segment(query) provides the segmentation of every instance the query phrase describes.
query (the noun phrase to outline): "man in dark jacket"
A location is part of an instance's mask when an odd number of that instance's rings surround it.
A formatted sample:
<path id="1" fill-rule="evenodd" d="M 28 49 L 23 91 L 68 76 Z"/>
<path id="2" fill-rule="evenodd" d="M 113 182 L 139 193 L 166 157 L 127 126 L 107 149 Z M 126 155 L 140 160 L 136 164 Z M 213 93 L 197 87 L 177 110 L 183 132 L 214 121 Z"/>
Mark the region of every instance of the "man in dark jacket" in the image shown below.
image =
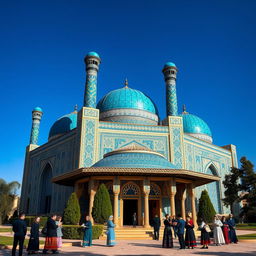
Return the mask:
<path id="1" fill-rule="evenodd" d="M 159 230 L 161 225 L 160 218 L 159 219 L 158 215 L 155 215 L 154 219 L 153 217 L 152 225 L 154 229 L 154 238 L 155 240 L 159 240 Z"/>
<path id="2" fill-rule="evenodd" d="M 180 249 L 185 249 L 184 233 L 185 223 L 186 222 L 182 219 L 181 215 L 178 215 L 178 219 L 176 227 L 178 239 L 179 239 L 180 247 Z"/>
<path id="3" fill-rule="evenodd" d="M 18 219 L 13 222 L 13 226 L 14 238 L 12 252 L 12 256 L 15 256 L 16 254 L 16 249 L 19 242 L 19 256 L 22 256 L 24 242 L 27 231 L 27 226 L 25 220 L 25 215 L 24 213 L 20 213 L 19 215 L 19 219 Z"/>
<path id="4" fill-rule="evenodd" d="M 57 242 L 57 229 L 59 225 L 61 225 L 62 224 L 56 225 L 56 214 L 52 214 L 50 218 L 48 220 L 46 224 L 46 235 L 45 244 L 43 252 L 43 254 L 47 254 L 47 251 L 50 250 L 51 250 L 53 254 L 57 254 L 58 253 Z"/>

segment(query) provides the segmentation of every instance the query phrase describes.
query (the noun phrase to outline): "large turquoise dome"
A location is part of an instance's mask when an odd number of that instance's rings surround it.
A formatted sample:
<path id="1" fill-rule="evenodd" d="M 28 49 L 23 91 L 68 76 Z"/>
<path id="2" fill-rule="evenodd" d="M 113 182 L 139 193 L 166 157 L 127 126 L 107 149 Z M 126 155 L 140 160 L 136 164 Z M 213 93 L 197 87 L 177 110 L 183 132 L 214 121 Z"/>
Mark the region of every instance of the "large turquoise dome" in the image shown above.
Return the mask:
<path id="1" fill-rule="evenodd" d="M 183 122 L 183 126 L 184 132 L 192 136 L 206 141 L 212 143 L 212 134 L 210 129 L 206 122 L 202 120 L 202 119 L 195 115 L 187 113 L 188 112 L 183 112 L 182 114 Z"/>
<path id="2" fill-rule="evenodd" d="M 158 112 L 156 106 L 150 98 L 140 91 L 125 86 L 124 88 L 114 90 L 105 95 L 102 99 L 98 102 L 97 107 L 100 111 L 100 119 L 104 121 L 108 121 L 117 122 L 138 124 L 157 125 L 159 120 L 158 116 Z"/>
<path id="3" fill-rule="evenodd" d="M 77 112 L 75 111 L 71 113 L 63 116 L 56 121 L 52 126 L 49 133 L 49 140 L 55 138 L 59 137 L 59 136 L 64 134 L 72 130 L 77 127 Z"/>

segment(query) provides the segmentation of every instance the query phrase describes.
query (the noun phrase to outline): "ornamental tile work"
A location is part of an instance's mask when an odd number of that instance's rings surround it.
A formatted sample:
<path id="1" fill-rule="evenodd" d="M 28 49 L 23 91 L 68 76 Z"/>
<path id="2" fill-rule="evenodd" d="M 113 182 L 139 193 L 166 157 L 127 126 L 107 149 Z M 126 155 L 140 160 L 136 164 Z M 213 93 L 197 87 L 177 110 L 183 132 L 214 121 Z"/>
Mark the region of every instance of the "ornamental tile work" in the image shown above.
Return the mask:
<path id="1" fill-rule="evenodd" d="M 170 116 L 177 116 L 178 114 L 177 96 L 176 93 L 176 85 L 174 84 L 168 84 L 166 87 L 167 92 L 166 95 L 166 101 L 167 115 Z"/>
<path id="2" fill-rule="evenodd" d="M 33 122 L 32 129 L 31 129 L 30 144 L 34 144 L 37 145 L 38 141 L 39 131 L 40 126 L 40 122 Z"/>
<path id="3" fill-rule="evenodd" d="M 142 135 L 124 133 L 120 134 L 116 133 L 102 132 L 100 135 L 100 144 L 99 151 L 100 149 L 99 159 L 103 158 L 103 155 L 116 149 L 127 145 L 134 142 L 138 143 L 150 149 L 160 153 L 166 157 L 168 160 L 169 158 L 168 145 L 168 137 L 166 136 L 155 136 L 140 134 Z"/>
<path id="4" fill-rule="evenodd" d="M 173 147 L 174 163 L 177 167 L 181 169 L 182 167 L 182 159 L 181 142 L 181 128 L 177 127 L 173 127 L 175 128 L 171 128 L 171 131 L 173 135 L 172 140 Z"/>
<path id="5" fill-rule="evenodd" d="M 86 84 L 84 100 L 84 106 L 87 107 L 94 108 L 96 107 L 96 103 L 97 85 L 97 75 L 87 74 L 86 79 Z"/>

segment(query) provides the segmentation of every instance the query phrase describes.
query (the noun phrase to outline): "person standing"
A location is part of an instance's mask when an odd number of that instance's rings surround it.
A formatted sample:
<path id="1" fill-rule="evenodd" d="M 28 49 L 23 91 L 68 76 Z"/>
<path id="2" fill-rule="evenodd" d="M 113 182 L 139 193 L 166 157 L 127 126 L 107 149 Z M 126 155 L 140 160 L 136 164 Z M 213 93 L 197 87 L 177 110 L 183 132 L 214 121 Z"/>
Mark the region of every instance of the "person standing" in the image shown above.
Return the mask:
<path id="1" fill-rule="evenodd" d="M 164 233 L 162 247 L 165 248 L 173 248 L 173 243 L 172 230 L 171 226 L 172 228 L 170 217 L 168 214 L 165 215 L 164 226 L 165 224 Z"/>
<path id="2" fill-rule="evenodd" d="M 185 244 L 188 248 L 189 250 L 189 248 L 193 249 L 197 246 L 194 230 L 194 225 L 193 221 L 189 215 L 186 220 L 185 229 L 186 227 Z"/>
<path id="3" fill-rule="evenodd" d="M 201 245 L 204 245 L 200 248 L 203 249 L 208 249 L 208 245 L 210 244 L 210 234 L 209 236 L 210 227 L 205 223 L 203 219 L 201 219 L 201 222 L 199 227 L 201 231 Z"/>
<path id="4" fill-rule="evenodd" d="M 175 215 L 173 215 L 172 218 L 172 225 L 175 239 L 177 236 L 177 226 L 176 228 L 177 224 L 177 219 Z"/>
<path id="5" fill-rule="evenodd" d="M 58 249 L 62 247 L 62 235 L 63 237 L 62 228 L 62 216 L 57 216 L 56 221 L 56 225 L 58 225 L 57 232 L 57 247 Z"/>
<path id="6" fill-rule="evenodd" d="M 221 221 L 219 219 L 217 215 L 214 216 L 214 222 L 213 220 L 214 227 L 213 231 L 214 243 L 217 245 L 215 246 L 220 246 L 221 244 L 225 244 L 225 240 L 223 235 L 222 228 L 221 228 L 223 225 Z"/>
<path id="7" fill-rule="evenodd" d="M 113 222 L 113 218 L 112 214 L 109 218 L 108 222 L 107 223 L 107 246 L 114 246 L 116 244 L 115 237 L 115 232 L 114 227 L 115 229 L 115 224 Z"/>
<path id="8" fill-rule="evenodd" d="M 27 226 L 25 220 L 25 215 L 24 213 L 20 213 L 19 216 L 19 218 L 13 222 L 13 227 L 12 229 L 14 233 L 13 247 L 12 250 L 12 256 L 15 256 L 16 254 L 16 250 L 18 243 L 19 245 L 19 256 L 22 256 L 24 243 L 25 238 L 27 231 Z"/>
<path id="9" fill-rule="evenodd" d="M 225 241 L 226 244 L 229 244 L 230 243 L 229 230 L 229 225 L 227 221 L 225 216 L 223 216 L 221 220 L 223 225 L 222 228 L 223 234 Z"/>
<path id="10" fill-rule="evenodd" d="M 27 250 L 28 252 L 28 254 L 34 254 L 38 252 L 39 250 L 39 226 L 40 218 L 41 217 L 37 216 L 32 224 L 30 232 L 30 237 Z"/>
<path id="11" fill-rule="evenodd" d="M 154 240 L 159 240 L 159 232 L 161 224 L 160 219 L 157 214 L 156 216 L 155 214 L 155 218 L 154 216 L 152 223 L 154 230 Z"/>
<path id="12" fill-rule="evenodd" d="M 137 222 L 137 215 L 135 211 L 132 217 L 132 219 L 133 227 L 136 228 Z"/>
<path id="13" fill-rule="evenodd" d="M 43 249 L 43 254 L 47 254 L 47 251 L 50 250 L 51 250 L 53 254 L 56 254 L 60 252 L 58 252 L 57 241 L 57 229 L 60 224 L 57 225 L 56 222 L 55 223 L 57 217 L 56 214 L 52 214 L 50 218 L 48 218 L 46 225 L 46 236 L 44 250 Z"/>
<path id="14" fill-rule="evenodd" d="M 84 224 L 82 224 L 82 228 L 83 226 L 85 230 L 84 231 L 83 245 L 82 246 L 84 247 L 88 247 L 92 245 L 92 224 L 90 220 L 90 217 L 88 216 L 86 216 L 86 220 Z"/>
<path id="15" fill-rule="evenodd" d="M 177 230 L 177 235 L 179 240 L 180 248 L 181 249 L 185 249 L 184 233 L 185 226 L 186 222 L 183 220 L 181 215 L 176 216 L 178 217 L 177 226 L 176 224 Z"/>
<path id="16" fill-rule="evenodd" d="M 237 244 L 238 242 L 238 241 L 236 233 L 236 226 L 235 221 L 232 214 L 229 214 L 229 218 L 227 222 L 229 226 L 229 232 L 230 242 L 233 243 Z"/>

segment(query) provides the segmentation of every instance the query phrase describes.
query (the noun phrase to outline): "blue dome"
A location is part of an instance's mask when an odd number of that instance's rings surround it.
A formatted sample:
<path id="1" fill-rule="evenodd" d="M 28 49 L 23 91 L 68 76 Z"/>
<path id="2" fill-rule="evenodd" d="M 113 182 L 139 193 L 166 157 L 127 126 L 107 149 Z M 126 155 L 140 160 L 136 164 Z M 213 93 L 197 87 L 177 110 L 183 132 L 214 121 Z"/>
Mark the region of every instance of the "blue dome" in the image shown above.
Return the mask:
<path id="1" fill-rule="evenodd" d="M 102 99 L 98 102 L 97 107 L 100 111 L 100 119 L 102 120 L 115 122 L 128 123 L 139 124 L 154 125 L 158 124 L 158 111 L 155 105 L 151 99 L 143 93 L 137 90 L 125 86 L 124 88 L 114 90 L 105 95 Z"/>
<path id="2" fill-rule="evenodd" d="M 85 56 L 88 57 L 93 56 L 99 58 L 100 58 L 98 54 L 95 52 L 92 51 L 90 52 Z"/>
<path id="3" fill-rule="evenodd" d="M 151 100 L 151 99 L 141 92 L 137 90 L 125 87 L 123 88 L 114 90 L 105 95 L 99 102 L 96 107 L 102 112 L 104 112 L 112 109 L 116 109 L 129 108 L 136 109 L 145 110 L 152 113 L 157 114 L 157 110 L 155 105 Z"/>
<path id="4" fill-rule="evenodd" d="M 182 114 L 183 120 L 183 128 L 185 133 L 196 134 L 204 134 L 209 136 L 212 137 L 212 134 L 210 129 L 206 122 L 205 122 L 200 118 L 194 115 L 188 113 L 184 113 Z"/>
<path id="5" fill-rule="evenodd" d="M 38 111 L 43 112 L 41 108 L 40 107 L 36 107 L 32 110 L 34 111 Z"/>
<path id="6" fill-rule="evenodd" d="M 52 138 L 56 137 L 56 136 L 64 134 L 72 130 L 77 127 L 77 113 L 76 111 L 69 114 L 63 116 L 56 121 L 52 126 L 49 133 L 49 139 Z"/>
<path id="7" fill-rule="evenodd" d="M 93 165 L 92 167 L 106 167 L 127 168 L 145 168 L 166 169 L 177 169 L 174 165 L 165 158 L 159 154 L 154 153 L 145 151 L 146 152 L 131 152 L 127 151 L 129 152 L 116 153 L 107 156 L 102 159 Z"/>
<path id="8" fill-rule="evenodd" d="M 164 68 L 169 67 L 176 67 L 176 65 L 172 62 L 167 62 L 166 64 L 165 62 Z"/>

